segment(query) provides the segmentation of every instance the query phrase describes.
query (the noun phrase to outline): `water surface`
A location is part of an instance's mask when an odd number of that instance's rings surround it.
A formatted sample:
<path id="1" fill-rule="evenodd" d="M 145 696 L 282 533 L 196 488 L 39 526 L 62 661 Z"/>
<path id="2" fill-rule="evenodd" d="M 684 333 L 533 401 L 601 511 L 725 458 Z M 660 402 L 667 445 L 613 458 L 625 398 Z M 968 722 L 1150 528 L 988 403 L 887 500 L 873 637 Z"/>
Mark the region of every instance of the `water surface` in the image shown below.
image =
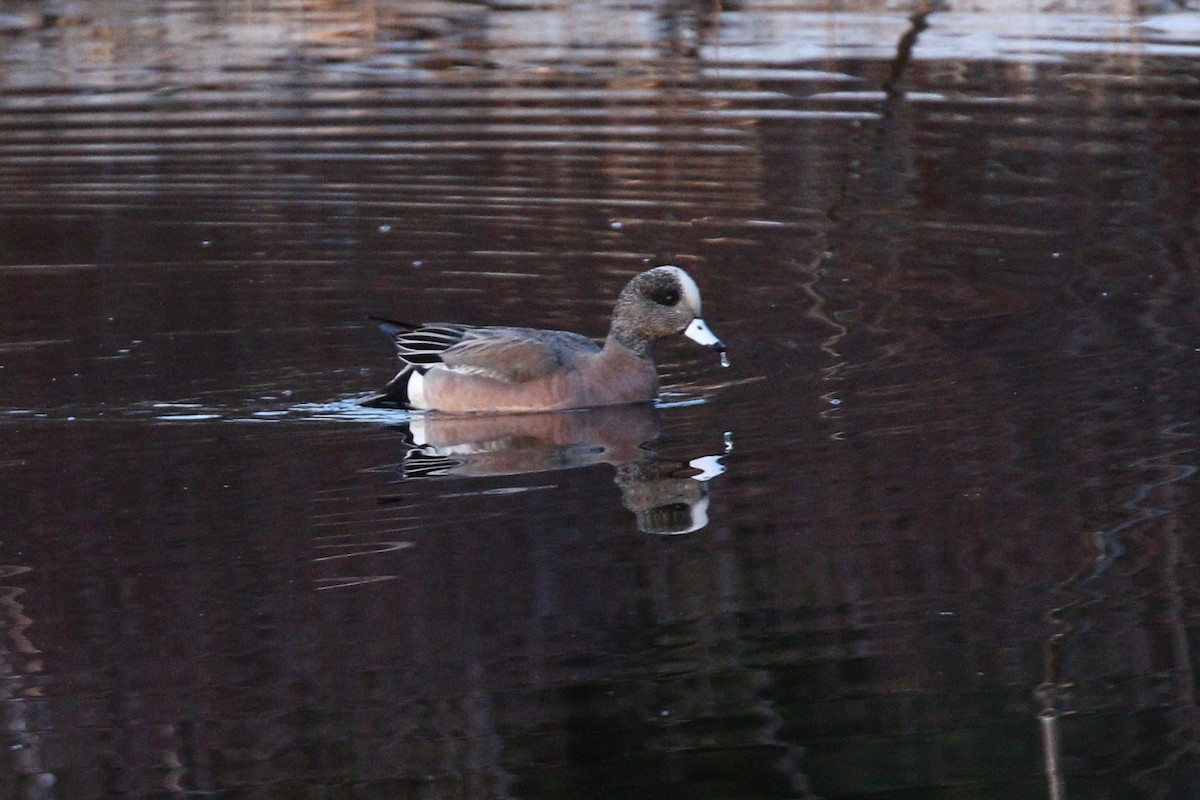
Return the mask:
<path id="1" fill-rule="evenodd" d="M 0 796 L 630 797 L 1189 798 L 1200 792 L 1196 674 L 1198 517 L 1196 385 L 1200 385 L 1200 22 L 1185 8 L 1080 3 L 1056 12 L 948 2 L 936 8 L 640 1 L 601 3 L 26 3 L 0 15 L 0 598 Z M 681 338 L 659 347 L 664 394 L 655 406 L 456 427 L 355 405 L 394 374 L 391 347 L 366 316 L 563 327 L 602 337 L 616 292 L 631 274 L 657 262 L 684 265 L 705 291 L 705 318 L 730 347 L 731 369 Z"/>

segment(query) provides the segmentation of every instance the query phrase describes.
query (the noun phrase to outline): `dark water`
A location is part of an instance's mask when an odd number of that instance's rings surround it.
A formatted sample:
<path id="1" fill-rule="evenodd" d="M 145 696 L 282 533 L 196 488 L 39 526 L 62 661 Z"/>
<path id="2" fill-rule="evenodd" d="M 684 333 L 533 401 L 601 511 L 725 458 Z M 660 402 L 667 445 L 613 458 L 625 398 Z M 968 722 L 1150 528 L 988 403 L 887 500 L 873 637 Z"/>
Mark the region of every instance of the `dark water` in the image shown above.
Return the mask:
<path id="1" fill-rule="evenodd" d="M 1188 798 L 1200 796 L 1196 679 L 1200 502 L 1200 15 L 1182 8 L 1079 3 L 1037 15 L 948 4 L 910 20 L 911 9 L 745 2 L 529 2 L 8 3 L 0 21 L 0 798 L 168 797 L 307 798 Z M 681 339 L 659 349 L 665 392 L 658 406 L 405 429 L 403 414 L 359 411 L 353 403 L 393 375 L 391 347 L 364 316 L 533 324 L 603 335 L 614 294 L 628 276 L 654 262 L 684 265 L 705 291 L 705 317 L 730 346 L 732 368 Z"/>

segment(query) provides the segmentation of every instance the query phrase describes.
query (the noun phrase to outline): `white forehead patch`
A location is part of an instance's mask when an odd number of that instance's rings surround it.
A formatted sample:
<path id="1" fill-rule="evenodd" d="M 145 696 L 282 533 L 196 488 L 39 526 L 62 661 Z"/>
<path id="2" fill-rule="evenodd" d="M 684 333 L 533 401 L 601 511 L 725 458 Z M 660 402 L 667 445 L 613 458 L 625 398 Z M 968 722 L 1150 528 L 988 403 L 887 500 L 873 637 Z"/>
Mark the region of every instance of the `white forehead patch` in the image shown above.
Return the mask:
<path id="1" fill-rule="evenodd" d="M 671 265 L 663 265 L 660 269 L 671 271 L 676 277 L 680 284 L 684 299 L 697 316 L 701 316 L 701 300 L 699 288 L 692 278 L 682 269 L 677 266 Z"/>

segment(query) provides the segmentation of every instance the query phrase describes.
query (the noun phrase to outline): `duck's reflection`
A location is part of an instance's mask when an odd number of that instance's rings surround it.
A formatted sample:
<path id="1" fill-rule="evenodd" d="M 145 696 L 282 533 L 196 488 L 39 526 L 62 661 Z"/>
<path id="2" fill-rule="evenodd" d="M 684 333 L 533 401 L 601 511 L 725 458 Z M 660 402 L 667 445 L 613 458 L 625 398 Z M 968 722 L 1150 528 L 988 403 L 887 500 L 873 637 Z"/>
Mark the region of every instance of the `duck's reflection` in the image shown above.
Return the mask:
<path id="1" fill-rule="evenodd" d="M 407 452 L 398 468 L 404 479 L 463 478 L 514 475 L 568 469 L 604 463 L 614 466 L 624 505 L 635 514 L 640 531 L 658 534 L 678 534 L 696 531 L 708 524 L 708 481 L 725 471 L 720 459 L 732 448 L 727 433 L 723 452 L 682 462 L 660 458 L 652 447 L 661 432 L 654 407 L 645 404 L 556 412 L 487 416 L 447 416 L 435 414 L 416 416 L 408 423 Z"/>

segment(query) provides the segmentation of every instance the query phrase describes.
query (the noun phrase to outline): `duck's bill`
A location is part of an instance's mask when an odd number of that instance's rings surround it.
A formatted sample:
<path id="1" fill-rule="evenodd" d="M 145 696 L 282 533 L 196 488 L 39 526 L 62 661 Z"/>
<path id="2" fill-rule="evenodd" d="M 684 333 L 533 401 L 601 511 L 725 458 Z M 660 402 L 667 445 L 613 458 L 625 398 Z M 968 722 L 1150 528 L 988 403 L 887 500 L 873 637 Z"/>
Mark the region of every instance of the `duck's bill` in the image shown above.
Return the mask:
<path id="1" fill-rule="evenodd" d="M 684 331 L 685 336 L 704 346 L 710 347 L 720 352 L 724 352 L 726 349 L 724 343 L 712 332 L 701 318 L 695 318 Z"/>

